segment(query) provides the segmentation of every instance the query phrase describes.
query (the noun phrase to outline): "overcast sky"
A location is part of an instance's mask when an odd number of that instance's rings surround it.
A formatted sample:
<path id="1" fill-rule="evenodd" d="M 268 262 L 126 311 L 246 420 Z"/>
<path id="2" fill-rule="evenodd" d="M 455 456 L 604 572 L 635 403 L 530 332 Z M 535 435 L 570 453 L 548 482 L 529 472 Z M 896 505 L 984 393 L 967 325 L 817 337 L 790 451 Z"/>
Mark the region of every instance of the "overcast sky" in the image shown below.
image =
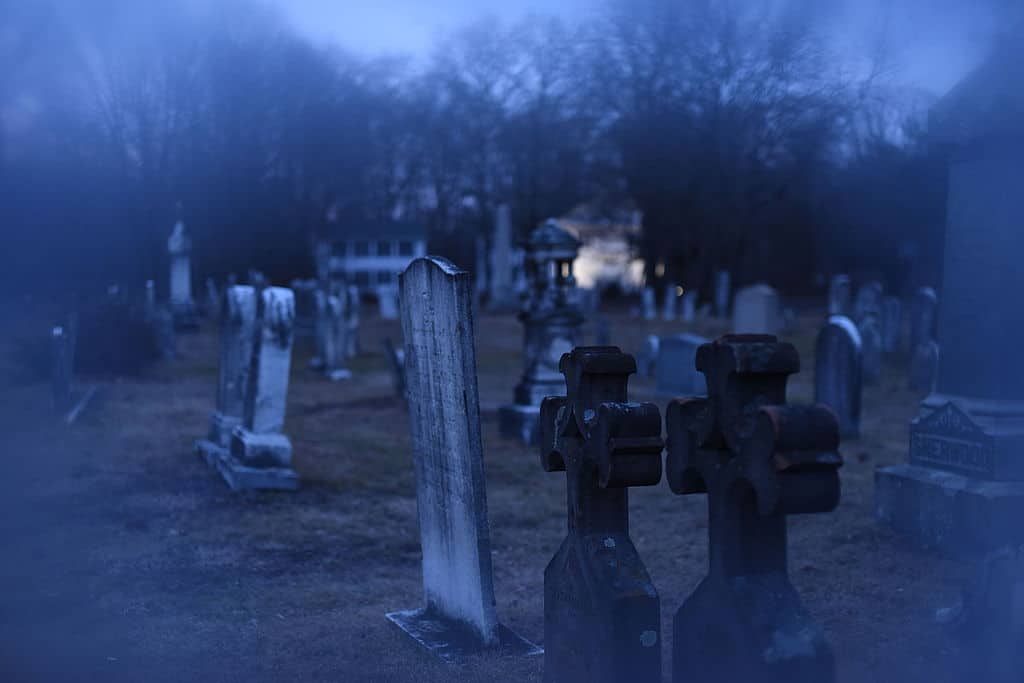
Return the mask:
<path id="1" fill-rule="evenodd" d="M 994 24 L 987 13 L 978 9 L 984 0 L 835 0 L 833 26 L 837 44 L 852 53 L 867 50 L 881 30 L 886 32 L 891 53 L 900 67 L 896 80 L 940 93 L 948 89 L 979 59 Z M 425 56 L 437 37 L 485 13 L 492 14 L 511 22 L 529 13 L 558 14 L 571 23 L 579 20 L 603 4 L 598 0 L 270 0 L 280 5 L 298 29 L 320 41 L 332 41 L 364 55 L 395 53 Z"/>

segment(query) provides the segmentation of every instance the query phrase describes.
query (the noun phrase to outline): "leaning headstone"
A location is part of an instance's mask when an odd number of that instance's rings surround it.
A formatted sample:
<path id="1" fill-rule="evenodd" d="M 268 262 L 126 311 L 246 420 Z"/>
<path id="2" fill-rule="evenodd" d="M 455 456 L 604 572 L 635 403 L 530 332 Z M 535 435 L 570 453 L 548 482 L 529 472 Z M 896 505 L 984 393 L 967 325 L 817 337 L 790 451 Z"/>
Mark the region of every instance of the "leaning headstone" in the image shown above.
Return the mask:
<path id="1" fill-rule="evenodd" d="M 666 396 L 704 396 L 707 389 L 704 377 L 696 368 L 697 350 L 709 340 L 693 334 L 681 334 L 670 336 L 662 336 L 660 340 L 656 365 L 657 393 Z"/>
<path id="2" fill-rule="evenodd" d="M 736 294 L 733 306 L 733 331 L 738 334 L 775 334 L 782 328 L 782 322 L 780 300 L 779 296 L 775 289 L 765 284 L 758 284 L 741 289 Z"/>
<path id="3" fill-rule="evenodd" d="M 428 650 L 446 661 L 456 661 L 468 654 L 491 648 L 504 648 L 525 654 L 536 654 L 540 650 L 498 623 L 495 609 L 477 385 L 470 275 L 443 258 L 416 258 L 400 276 L 406 374 L 421 545 L 425 606 L 421 609 L 389 613 L 386 617 Z"/>
<path id="4" fill-rule="evenodd" d="M 938 371 L 940 351 L 938 343 L 933 340 L 928 340 L 918 346 L 911 358 L 908 385 L 909 390 L 920 392 L 934 392 Z"/>
<path id="5" fill-rule="evenodd" d="M 859 434 L 863 378 L 862 363 L 862 342 L 859 331 L 850 319 L 843 316 L 831 316 L 817 337 L 815 352 L 815 401 L 831 408 L 836 415 L 841 436 L 845 438 L 856 438 Z"/>
<path id="6" fill-rule="evenodd" d="M 697 305 L 699 293 L 696 289 L 691 289 L 684 292 L 681 304 L 681 316 L 682 322 L 689 324 L 695 322 L 697 315 Z"/>
<path id="7" fill-rule="evenodd" d="M 870 281 L 863 284 L 857 291 L 854 303 L 854 321 L 859 324 L 862 319 L 867 316 L 875 316 L 876 318 L 881 316 L 881 308 L 883 293 L 883 288 L 881 283 L 877 281 Z"/>
<path id="8" fill-rule="evenodd" d="M 536 444 L 539 433 L 538 423 L 541 403 L 545 397 L 564 393 L 564 380 L 558 368 L 562 354 L 571 350 L 580 338 L 580 330 L 584 317 L 579 309 L 573 265 L 581 243 L 551 218 L 532 232 L 526 246 L 527 271 L 531 279 L 530 294 L 519 317 L 524 327 L 523 357 L 524 370 L 520 381 L 515 387 L 513 403 L 499 407 L 499 428 L 503 437 L 518 440 L 525 444 Z"/>
<path id="9" fill-rule="evenodd" d="M 660 599 L 629 535 L 628 487 L 657 485 L 662 477 L 661 415 L 655 404 L 628 402 L 628 378 L 636 369 L 634 359 L 614 347 L 579 347 L 561 357 L 560 368 L 564 374 L 568 395 L 545 398 L 542 409 L 541 465 L 546 472 L 566 472 L 569 517 L 568 535 L 544 571 L 545 681 L 564 681 L 660 683 L 661 679 Z"/>
<path id="10" fill-rule="evenodd" d="M 195 451 L 211 465 L 215 465 L 218 458 L 223 457 L 229 449 L 233 430 L 242 423 L 245 407 L 255 330 L 256 314 L 256 294 L 251 286 L 235 286 L 226 288 L 222 311 L 220 338 L 220 360 L 215 412 L 211 416 L 207 438 L 196 442 Z"/>
<path id="11" fill-rule="evenodd" d="M 899 297 L 887 296 L 882 298 L 880 323 L 882 339 L 882 349 L 884 353 L 891 354 L 899 351 L 902 332 L 902 305 Z"/>
<path id="12" fill-rule="evenodd" d="M 676 318 L 678 307 L 677 285 L 668 283 L 665 287 L 662 311 L 662 319 L 666 321 L 674 321 Z"/>
<path id="13" fill-rule="evenodd" d="M 172 233 L 167 240 L 167 247 L 170 260 L 170 294 L 169 299 L 171 311 L 174 317 L 175 325 L 180 328 L 190 329 L 198 326 L 196 305 L 192 295 L 191 274 L 191 263 L 190 259 L 192 246 L 190 237 L 186 234 L 183 221 L 179 220 L 175 223 Z"/>
<path id="14" fill-rule="evenodd" d="M 677 399 L 668 405 L 665 421 L 668 438 L 666 477 L 674 494 L 708 494 L 710 572 L 677 612 L 673 624 L 673 682 L 678 683 L 733 681 L 783 681 L 829 683 L 835 680 L 835 661 L 822 629 L 807 613 L 788 577 L 786 515 L 829 512 L 837 506 L 840 494 L 838 469 L 841 465 L 838 428 L 833 413 L 823 406 L 786 405 L 786 378 L 800 369 L 796 348 L 766 335 L 729 335 L 699 349 L 697 366 L 707 377 L 709 398 Z"/>
<path id="15" fill-rule="evenodd" d="M 645 287 L 642 291 L 642 312 L 644 320 L 654 320 L 656 317 L 656 306 L 654 289 L 650 287 Z"/>
<path id="16" fill-rule="evenodd" d="M 229 452 L 216 460 L 219 471 L 233 490 L 264 489 L 292 490 L 298 488 L 298 478 L 292 467 L 292 444 L 283 432 L 294 330 L 294 295 L 288 288 L 268 287 L 259 292 L 257 313 L 242 425 L 234 427 Z"/>
<path id="17" fill-rule="evenodd" d="M 882 336 L 879 328 L 878 319 L 875 315 L 870 314 L 861 318 L 857 326 L 860 334 L 862 353 L 862 367 L 864 383 L 868 385 L 875 385 L 880 381 L 882 369 Z"/>
<path id="18" fill-rule="evenodd" d="M 829 295 L 828 305 L 829 315 L 837 315 L 850 316 L 852 313 L 852 288 L 851 281 L 848 275 L 842 274 L 834 276 L 830 282 L 829 289 Z"/>
<path id="19" fill-rule="evenodd" d="M 385 320 L 397 320 L 399 312 L 398 299 L 398 290 L 396 286 L 379 286 L 376 291 L 378 300 L 379 310 L 380 317 Z"/>
<path id="20" fill-rule="evenodd" d="M 911 303 L 910 336 L 910 350 L 912 354 L 922 343 L 936 338 L 937 309 L 938 305 L 937 296 L 934 289 L 930 287 L 922 287 L 917 290 Z"/>
<path id="21" fill-rule="evenodd" d="M 731 296 L 731 276 L 729 271 L 722 271 L 716 272 L 714 283 L 714 315 L 718 318 L 726 318 L 729 314 L 729 307 Z"/>

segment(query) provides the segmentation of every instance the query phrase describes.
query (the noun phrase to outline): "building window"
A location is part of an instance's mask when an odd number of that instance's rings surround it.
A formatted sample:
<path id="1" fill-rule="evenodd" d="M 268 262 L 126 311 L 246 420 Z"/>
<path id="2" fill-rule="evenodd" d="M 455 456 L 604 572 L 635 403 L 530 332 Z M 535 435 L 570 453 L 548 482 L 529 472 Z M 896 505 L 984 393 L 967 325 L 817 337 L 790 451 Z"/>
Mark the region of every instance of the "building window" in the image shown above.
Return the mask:
<path id="1" fill-rule="evenodd" d="M 377 256 L 391 256 L 392 252 L 392 246 L 390 242 L 386 241 L 377 241 Z"/>
<path id="2" fill-rule="evenodd" d="M 389 271 L 379 271 L 377 274 L 377 283 L 381 285 L 387 285 L 392 283 L 393 279 L 393 274 Z"/>
<path id="3" fill-rule="evenodd" d="M 358 241 L 354 243 L 354 255 L 358 257 L 364 257 L 369 256 L 369 243 L 365 241 Z"/>
<path id="4" fill-rule="evenodd" d="M 355 282 L 357 286 L 362 286 L 364 287 L 369 285 L 369 272 L 365 271 L 357 271 L 354 275 Z"/>
<path id="5" fill-rule="evenodd" d="M 400 241 L 398 244 L 398 252 L 400 256 L 412 256 L 414 252 L 413 243 L 410 241 Z"/>

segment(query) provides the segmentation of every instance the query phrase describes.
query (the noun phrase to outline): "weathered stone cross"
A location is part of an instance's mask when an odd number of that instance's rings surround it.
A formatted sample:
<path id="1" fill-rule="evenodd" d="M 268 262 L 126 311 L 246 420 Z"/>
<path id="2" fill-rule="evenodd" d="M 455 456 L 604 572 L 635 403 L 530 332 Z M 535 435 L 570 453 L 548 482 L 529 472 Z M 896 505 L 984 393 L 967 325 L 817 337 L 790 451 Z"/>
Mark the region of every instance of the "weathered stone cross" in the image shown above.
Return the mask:
<path id="1" fill-rule="evenodd" d="M 545 681 L 642 682 L 661 681 L 660 600 L 628 533 L 628 487 L 656 485 L 661 479 L 663 446 L 659 409 L 652 403 L 627 403 L 628 376 L 636 371 L 635 360 L 615 347 L 579 347 L 561 357 L 559 368 L 566 379 L 567 397 L 546 397 L 541 408 L 541 457 L 544 470 L 567 472 L 568 536 L 545 570 Z"/>
<path id="2" fill-rule="evenodd" d="M 709 573 L 675 615 L 673 643 L 673 680 L 678 683 L 746 680 L 827 683 L 835 678 L 833 656 L 821 629 L 805 611 L 787 575 L 786 514 L 830 512 L 839 501 L 838 425 L 832 412 L 823 406 L 788 406 L 785 397 L 787 376 L 800 370 L 796 348 L 769 335 L 729 335 L 698 349 L 697 368 L 707 376 L 708 399 L 678 399 L 669 404 L 666 414 L 668 450 L 666 477 L 673 492 L 680 494 L 708 493 L 709 523 Z"/>

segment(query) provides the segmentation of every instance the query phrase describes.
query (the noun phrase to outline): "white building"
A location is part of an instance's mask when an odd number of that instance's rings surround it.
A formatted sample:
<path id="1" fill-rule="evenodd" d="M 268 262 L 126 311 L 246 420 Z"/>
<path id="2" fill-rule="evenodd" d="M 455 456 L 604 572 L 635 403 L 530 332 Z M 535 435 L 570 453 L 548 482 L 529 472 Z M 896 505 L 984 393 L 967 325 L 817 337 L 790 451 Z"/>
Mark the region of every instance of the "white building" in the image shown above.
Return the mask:
<path id="1" fill-rule="evenodd" d="M 363 292 L 381 287 L 397 286 L 397 276 L 415 258 L 426 255 L 427 232 L 425 227 L 412 223 L 367 221 L 334 226 L 330 238 L 331 244 L 329 267 L 331 272 L 341 274 L 351 284 L 356 286 Z"/>

